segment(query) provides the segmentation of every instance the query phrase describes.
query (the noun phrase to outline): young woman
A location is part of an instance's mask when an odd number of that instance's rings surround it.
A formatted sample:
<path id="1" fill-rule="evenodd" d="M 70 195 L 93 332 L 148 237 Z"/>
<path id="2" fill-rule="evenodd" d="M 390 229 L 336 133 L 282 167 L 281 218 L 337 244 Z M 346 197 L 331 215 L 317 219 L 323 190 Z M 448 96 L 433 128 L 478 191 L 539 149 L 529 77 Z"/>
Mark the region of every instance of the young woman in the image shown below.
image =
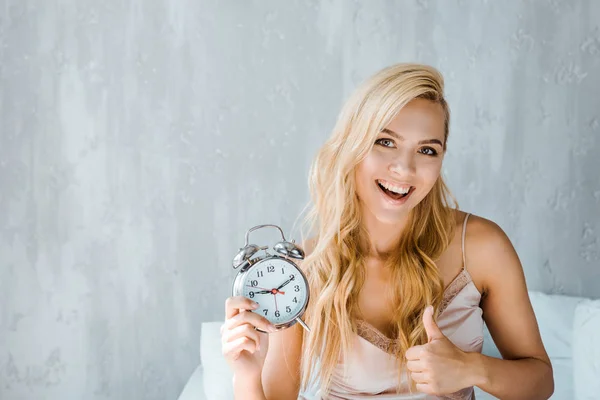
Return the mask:
<path id="1" fill-rule="evenodd" d="M 301 265 L 307 276 L 313 296 L 304 317 L 312 332 L 306 333 L 300 325 L 274 333 L 267 320 L 251 311 L 252 300 L 235 296 L 226 300 L 226 321 L 222 328 L 222 350 L 234 373 L 235 399 L 293 399 L 317 376 L 320 399 L 433 399 L 437 398 L 474 399 L 473 385 L 502 399 L 548 399 L 553 392 L 552 367 L 541 340 L 518 256 L 504 232 L 493 222 L 458 210 L 440 174 L 449 134 L 449 110 L 443 94 L 443 78 L 437 70 L 426 65 L 397 64 L 380 71 L 359 87 L 343 107 L 332 135 L 319 152 L 311 168 L 310 185 L 313 206 L 307 218 L 315 237 L 303 243 L 308 255 Z M 484 319 L 504 359 L 491 358 L 481 354 Z M 255 327 L 272 333 L 256 332 Z"/>

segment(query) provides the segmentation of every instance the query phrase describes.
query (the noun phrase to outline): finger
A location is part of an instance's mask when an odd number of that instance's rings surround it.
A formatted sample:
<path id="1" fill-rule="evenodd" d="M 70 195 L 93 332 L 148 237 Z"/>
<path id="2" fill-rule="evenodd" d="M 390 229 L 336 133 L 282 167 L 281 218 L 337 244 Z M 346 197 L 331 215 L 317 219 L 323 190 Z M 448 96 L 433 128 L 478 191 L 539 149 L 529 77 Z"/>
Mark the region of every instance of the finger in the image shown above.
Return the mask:
<path id="1" fill-rule="evenodd" d="M 424 346 L 420 345 L 419 346 L 415 346 L 411 347 L 406 351 L 405 355 L 407 360 L 416 360 L 420 359 L 424 348 Z"/>
<path id="2" fill-rule="evenodd" d="M 426 369 L 425 368 L 424 364 L 420 361 L 408 361 L 406 365 L 407 369 L 412 372 L 422 372 Z"/>
<path id="3" fill-rule="evenodd" d="M 275 332 L 276 330 L 274 326 L 265 318 L 258 314 L 248 311 L 243 311 L 229 319 L 225 321 L 224 326 L 224 330 L 229 330 L 243 324 L 250 324 L 257 328 L 267 332 Z"/>
<path id="4" fill-rule="evenodd" d="M 245 297 L 241 296 L 233 296 L 226 299 L 225 305 L 225 309 L 226 319 L 231 318 L 236 315 L 242 310 L 249 310 L 256 309 L 259 304 Z"/>
<path id="5" fill-rule="evenodd" d="M 230 330 L 225 330 L 225 331 L 222 337 L 222 343 L 224 344 L 238 339 L 241 337 L 248 337 L 256 342 L 258 349 L 260 346 L 260 340 L 259 335 L 252 325 L 248 324 L 244 324 L 234 328 Z"/>
<path id="6" fill-rule="evenodd" d="M 240 353 L 245 350 L 252 354 L 257 350 L 257 345 L 255 341 L 250 338 L 246 337 L 241 337 L 231 342 L 227 343 L 222 346 L 222 352 L 225 357 L 230 359 L 235 360 L 239 357 Z"/>
<path id="7" fill-rule="evenodd" d="M 427 383 L 428 381 L 427 376 L 425 373 L 421 372 L 412 372 L 411 374 L 411 378 L 417 383 Z"/>
<path id="8" fill-rule="evenodd" d="M 434 320 L 433 315 L 433 306 L 428 306 L 425 310 L 423 316 L 423 322 L 426 333 L 427 333 L 428 341 L 429 342 L 436 339 L 441 339 L 445 337 L 438 326 Z"/>
<path id="9" fill-rule="evenodd" d="M 428 394 L 435 395 L 439 395 L 438 390 L 435 388 L 429 383 L 417 383 L 416 386 L 417 391 Z"/>

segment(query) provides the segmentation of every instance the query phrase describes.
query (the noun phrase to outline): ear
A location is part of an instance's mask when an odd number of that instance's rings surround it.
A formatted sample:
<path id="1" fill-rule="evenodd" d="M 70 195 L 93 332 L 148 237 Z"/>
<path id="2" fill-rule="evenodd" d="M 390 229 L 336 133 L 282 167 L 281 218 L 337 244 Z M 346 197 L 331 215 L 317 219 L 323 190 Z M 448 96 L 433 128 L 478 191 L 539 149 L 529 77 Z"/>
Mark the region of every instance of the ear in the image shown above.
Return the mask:
<path id="1" fill-rule="evenodd" d="M 423 316 L 423 324 L 428 338 L 428 342 L 430 342 L 437 339 L 441 339 L 445 337 L 438 326 L 434 320 L 433 315 L 433 306 L 429 305 L 425 310 Z"/>

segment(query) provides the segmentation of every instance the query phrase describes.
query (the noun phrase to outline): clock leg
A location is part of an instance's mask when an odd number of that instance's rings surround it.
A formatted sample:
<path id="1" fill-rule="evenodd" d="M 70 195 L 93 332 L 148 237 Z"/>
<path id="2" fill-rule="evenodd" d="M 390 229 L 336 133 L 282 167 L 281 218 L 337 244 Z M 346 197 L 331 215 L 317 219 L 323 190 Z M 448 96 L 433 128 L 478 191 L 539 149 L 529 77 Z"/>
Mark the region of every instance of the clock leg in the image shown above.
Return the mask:
<path id="1" fill-rule="evenodd" d="M 310 329 L 302 319 L 298 317 L 296 320 L 307 332 L 308 332 L 312 331 Z"/>

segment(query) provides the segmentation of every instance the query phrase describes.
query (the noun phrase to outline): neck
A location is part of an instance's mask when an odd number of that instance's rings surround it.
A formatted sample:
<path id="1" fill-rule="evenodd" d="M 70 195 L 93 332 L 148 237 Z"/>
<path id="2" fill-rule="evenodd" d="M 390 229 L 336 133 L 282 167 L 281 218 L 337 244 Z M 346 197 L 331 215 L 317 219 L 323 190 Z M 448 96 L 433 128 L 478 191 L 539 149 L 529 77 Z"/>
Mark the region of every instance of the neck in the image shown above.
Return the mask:
<path id="1" fill-rule="evenodd" d="M 384 259 L 389 255 L 399 242 L 409 221 L 410 213 L 392 223 L 380 221 L 372 214 L 368 210 L 363 213 L 363 225 L 368 237 L 367 251 L 366 258 Z"/>

